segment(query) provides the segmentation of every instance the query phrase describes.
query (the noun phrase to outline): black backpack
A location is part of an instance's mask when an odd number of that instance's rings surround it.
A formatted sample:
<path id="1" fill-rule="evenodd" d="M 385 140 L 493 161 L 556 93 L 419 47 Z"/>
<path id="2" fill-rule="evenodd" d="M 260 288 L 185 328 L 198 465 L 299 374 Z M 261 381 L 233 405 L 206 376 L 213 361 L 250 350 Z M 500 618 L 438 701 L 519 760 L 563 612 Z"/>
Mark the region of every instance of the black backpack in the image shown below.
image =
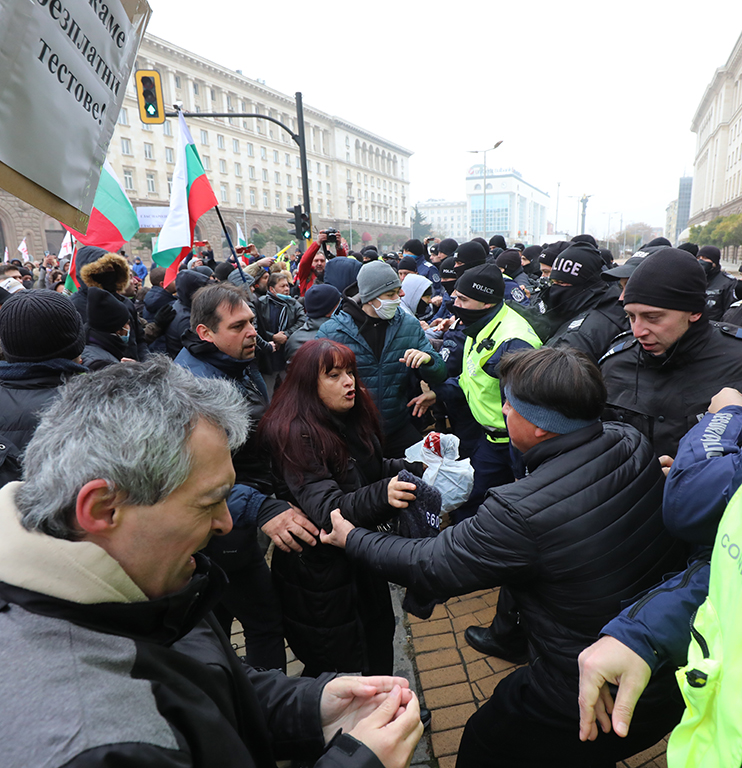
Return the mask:
<path id="1" fill-rule="evenodd" d="M 22 475 L 21 456 L 21 452 L 12 441 L 8 440 L 0 433 L 0 488 L 8 483 L 14 481 L 21 480 Z"/>

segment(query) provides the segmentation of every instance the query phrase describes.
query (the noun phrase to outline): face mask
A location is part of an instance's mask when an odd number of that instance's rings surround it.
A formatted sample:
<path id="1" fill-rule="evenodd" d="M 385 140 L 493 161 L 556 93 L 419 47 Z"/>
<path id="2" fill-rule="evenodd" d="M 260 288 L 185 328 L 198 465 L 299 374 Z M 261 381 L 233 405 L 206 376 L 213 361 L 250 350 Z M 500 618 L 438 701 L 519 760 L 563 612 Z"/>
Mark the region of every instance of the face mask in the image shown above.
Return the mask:
<path id="1" fill-rule="evenodd" d="M 125 334 L 127 335 L 119 335 L 118 337 L 124 345 L 127 345 L 129 341 L 130 337 L 130 333 Z"/>
<path id="2" fill-rule="evenodd" d="M 487 316 L 493 313 L 493 308 L 492 307 L 480 309 L 469 309 L 453 305 L 450 308 L 451 312 L 463 322 L 465 326 L 469 326 Z"/>
<path id="3" fill-rule="evenodd" d="M 384 320 L 391 320 L 397 312 L 397 310 L 401 303 L 401 299 L 399 298 L 392 300 L 386 300 L 378 298 L 381 306 L 377 308 L 372 303 L 371 305 L 378 317 Z"/>
<path id="4" fill-rule="evenodd" d="M 699 263 L 704 270 L 707 277 L 708 277 L 716 265 L 714 263 L 699 259 Z"/>
<path id="5" fill-rule="evenodd" d="M 275 297 L 287 303 L 289 303 L 290 302 L 292 297 L 290 295 L 280 294 L 275 294 Z"/>

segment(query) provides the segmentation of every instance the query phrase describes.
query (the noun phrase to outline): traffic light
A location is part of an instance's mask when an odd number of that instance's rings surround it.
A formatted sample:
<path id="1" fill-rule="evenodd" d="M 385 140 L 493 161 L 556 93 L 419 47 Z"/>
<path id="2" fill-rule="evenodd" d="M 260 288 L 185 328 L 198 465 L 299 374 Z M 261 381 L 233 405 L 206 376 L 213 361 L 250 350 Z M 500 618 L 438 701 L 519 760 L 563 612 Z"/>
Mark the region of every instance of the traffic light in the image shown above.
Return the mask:
<path id="1" fill-rule="evenodd" d="M 311 240 L 311 225 L 310 220 L 309 213 L 305 212 L 301 212 L 301 227 L 300 237 L 305 240 Z"/>
<path id="2" fill-rule="evenodd" d="M 136 70 L 135 75 L 135 83 L 141 122 L 148 124 L 163 124 L 165 119 L 165 110 L 160 73 L 155 70 Z"/>
<path id="3" fill-rule="evenodd" d="M 293 217 L 287 221 L 293 227 L 287 231 L 291 235 L 296 238 L 297 241 L 301 241 L 303 237 L 301 233 L 302 229 L 302 205 L 297 205 L 286 209 L 288 212 L 293 214 Z"/>

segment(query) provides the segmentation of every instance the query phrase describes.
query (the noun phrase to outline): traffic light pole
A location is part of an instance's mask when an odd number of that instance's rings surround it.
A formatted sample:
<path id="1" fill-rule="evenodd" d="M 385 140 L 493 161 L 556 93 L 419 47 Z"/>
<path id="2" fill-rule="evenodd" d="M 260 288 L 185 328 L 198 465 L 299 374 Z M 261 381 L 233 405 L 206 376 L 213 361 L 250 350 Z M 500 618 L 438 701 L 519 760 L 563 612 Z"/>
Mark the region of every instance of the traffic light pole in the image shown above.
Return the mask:
<path id="1" fill-rule="evenodd" d="M 298 146 L 300 154 L 300 167 L 302 178 L 303 207 L 309 218 L 311 224 L 311 213 L 309 197 L 308 170 L 308 165 L 306 149 L 302 93 L 295 92 L 298 132 L 294 133 L 289 127 L 278 120 L 267 115 L 257 113 L 219 112 L 186 112 L 178 109 L 172 112 L 165 112 L 164 117 L 176 117 L 180 114 L 187 118 L 242 118 L 253 117 L 272 122 L 286 131 Z"/>

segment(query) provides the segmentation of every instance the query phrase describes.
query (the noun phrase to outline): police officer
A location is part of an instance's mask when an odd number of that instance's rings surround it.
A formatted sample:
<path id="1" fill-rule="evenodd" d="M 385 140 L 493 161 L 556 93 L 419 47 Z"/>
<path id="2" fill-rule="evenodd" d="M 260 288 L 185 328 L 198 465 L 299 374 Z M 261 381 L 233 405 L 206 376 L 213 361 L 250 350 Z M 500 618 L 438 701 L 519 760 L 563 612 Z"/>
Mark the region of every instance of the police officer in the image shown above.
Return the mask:
<path id="1" fill-rule="evenodd" d="M 719 321 L 735 300 L 735 289 L 738 281 L 721 270 L 720 262 L 721 254 L 719 248 L 708 245 L 700 248 L 697 256 L 699 263 L 704 270 L 707 279 L 706 296 L 707 314 L 710 321 Z"/>
<path id="2" fill-rule="evenodd" d="M 698 261 L 686 251 L 664 248 L 645 258 L 629 278 L 624 293 L 624 307 L 631 323 L 632 335 L 625 334 L 617 339 L 600 362 L 608 393 L 608 402 L 604 418 L 630 423 L 648 437 L 658 455 L 675 456 L 679 442 L 683 435 L 703 417 L 713 396 L 723 386 L 742 388 L 742 331 L 734 326 L 709 322 L 707 313 L 706 276 Z"/>

